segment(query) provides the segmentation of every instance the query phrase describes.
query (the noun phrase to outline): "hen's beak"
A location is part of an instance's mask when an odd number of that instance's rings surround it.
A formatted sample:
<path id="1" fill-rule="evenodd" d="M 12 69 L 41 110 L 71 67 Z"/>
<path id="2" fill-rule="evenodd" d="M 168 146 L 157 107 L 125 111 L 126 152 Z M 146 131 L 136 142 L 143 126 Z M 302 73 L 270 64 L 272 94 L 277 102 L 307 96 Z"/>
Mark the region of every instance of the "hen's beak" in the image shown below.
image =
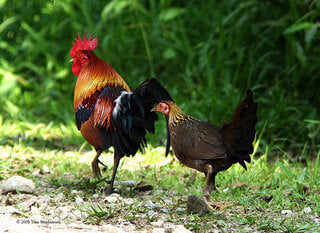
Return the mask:
<path id="1" fill-rule="evenodd" d="M 76 59 L 72 58 L 68 61 L 70 62 L 74 62 L 75 60 Z"/>
<path id="2" fill-rule="evenodd" d="M 153 108 L 152 107 L 151 112 L 156 111 L 157 111 L 157 106 Z"/>

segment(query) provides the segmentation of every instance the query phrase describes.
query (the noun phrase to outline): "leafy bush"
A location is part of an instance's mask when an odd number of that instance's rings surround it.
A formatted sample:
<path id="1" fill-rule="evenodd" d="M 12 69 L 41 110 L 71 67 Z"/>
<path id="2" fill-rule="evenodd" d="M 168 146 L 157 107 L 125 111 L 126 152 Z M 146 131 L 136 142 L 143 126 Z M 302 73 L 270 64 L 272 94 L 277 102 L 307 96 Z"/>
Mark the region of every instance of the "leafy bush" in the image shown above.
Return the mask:
<path id="1" fill-rule="evenodd" d="M 1 113 L 5 119 L 47 123 L 52 121 L 65 124 L 73 119 L 73 90 L 76 79 L 71 71 L 69 50 L 77 33 L 82 34 L 86 30 L 99 38 L 99 46 L 95 54 L 101 57 L 118 71 L 133 88 L 145 79 L 155 75 L 164 84 L 185 112 L 216 124 L 230 118 L 238 101 L 243 97 L 246 88 L 252 88 L 259 103 L 259 114 L 258 133 L 261 134 L 263 128 L 262 144 L 265 148 L 269 143 L 272 148 L 279 147 L 285 149 L 302 148 L 305 143 L 313 150 L 319 149 L 319 136 L 314 133 L 319 131 L 318 119 L 320 99 L 317 90 L 320 84 L 319 53 L 319 2 L 310 0 L 297 0 L 257 1 L 253 0 L 239 1 L 234 0 L 218 1 L 124 0 L 113 0 L 108 2 L 93 0 L 85 0 L 45 1 L 41 0 L 27 1 L 0 1 L 0 83 Z M 164 129 L 157 132 L 163 133 Z"/>

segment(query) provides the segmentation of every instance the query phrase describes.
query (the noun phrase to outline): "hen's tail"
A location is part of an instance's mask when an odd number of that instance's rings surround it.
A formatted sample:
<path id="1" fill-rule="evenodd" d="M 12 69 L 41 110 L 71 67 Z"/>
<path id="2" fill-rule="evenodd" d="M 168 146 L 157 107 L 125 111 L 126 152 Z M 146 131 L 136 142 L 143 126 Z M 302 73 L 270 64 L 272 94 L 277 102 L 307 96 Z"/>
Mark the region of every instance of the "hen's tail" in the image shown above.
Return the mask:
<path id="1" fill-rule="evenodd" d="M 248 89 L 245 97 L 237 106 L 230 123 L 225 124 L 222 126 L 222 130 L 223 140 L 228 153 L 232 157 L 233 157 L 246 169 L 245 161 L 250 163 L 251 161 L 250 155 L 253 151 L 253 143 L 255 136 L 255 126 L 257 122 L 257 115 L 258 103 L 254 103 L 252 90 Z"/>
<path id="2" fill-rule="evenodd" d="M 116 138 L 119 150 L 123 150 L 121 154 L 130 155 L 128 154 L 134 155 L 138 149 L 145 146 L 145 139 L 146 131 L 153 133 L 155 132 L 154 123 L 158 118 L 157 114 L 150 111 L 156 103 L 166 100 L 172 100 L 171 96 L 163 86 L 155 79 L 151 78 L 139 85 L 134 92 L 124 92 L 116 99 L 116 103 L 112 113 L 112 117 L 115 123 L 117 129 L 115 134 L 121 136 Z"/>

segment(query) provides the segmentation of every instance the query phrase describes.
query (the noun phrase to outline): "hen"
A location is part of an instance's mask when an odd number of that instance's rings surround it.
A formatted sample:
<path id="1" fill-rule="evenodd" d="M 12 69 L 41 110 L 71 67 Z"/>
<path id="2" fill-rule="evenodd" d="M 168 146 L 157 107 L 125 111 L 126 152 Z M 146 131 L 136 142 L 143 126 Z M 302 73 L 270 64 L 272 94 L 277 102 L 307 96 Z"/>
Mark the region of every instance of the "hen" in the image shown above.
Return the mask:
<path id="1" fill-rule="evenodd" d="M 110 185 L 107 191 L 110 194 L 113 190 L 113 185 L 120 159 L 125 156 L 133 156 L 146 145 L 146 131 L 153 133 L 155 132 L 154 123 L 157 119 L 157 114 L 150 111 L 155 103 L 164 100 L 172 100 L 169 94 L 163 86 L 155 79 L 150 79 L 144 82 L 131 92 L 129 87 L 120 75 L 108 64 L 93 53 L 98 44 L 97 38 L 93 39 L 91 34 L 88 40 L 85 32 L 83 41 L 79 35 L 70 52 L 73 72 L 78 78 L 76 84 L 74 94 L 74 107 L 76 123 L 78 128 L 86 140 L 96 149 L 97 153 L 92 163 L 93 174 L 100 179 L 101 175 L 99 164 L 99 155 L 113 145 L 114 149 L 114 164 L 112 177 L 109 181 Z"/>
<path id="2" fill-rule="evenodd" d="M 206 178 L 206 183 L 203 194 L 205 201 L 209 205 L 212 190 L 216 190 L 215 183 L 215 178 L 218 172 L 228 169 L 235 163 L 239 163 L 247 170 L 245 162 L 251 162 L 250 154 L 253 152 L 253 143 L 255 136 L 255 127 L 257 120 L 257 113 L 258 104 L 253 101 L 253 94 L 251 90 L 247 90 L 246 96 L 237 106 L 230 123 L 224 123 L 222 127 L 218 127 L 207 122 L 201 121 L 182 112 L 180 108 L 172 101 L 164 101 L 159 103 L 152 111 L 158 111 L 165 114 L 169 119 L 169 127 L 171 138 L 171 142 L 173 150 L 176 156 L 181 163 L 189 167 L 205 173 Z"/>

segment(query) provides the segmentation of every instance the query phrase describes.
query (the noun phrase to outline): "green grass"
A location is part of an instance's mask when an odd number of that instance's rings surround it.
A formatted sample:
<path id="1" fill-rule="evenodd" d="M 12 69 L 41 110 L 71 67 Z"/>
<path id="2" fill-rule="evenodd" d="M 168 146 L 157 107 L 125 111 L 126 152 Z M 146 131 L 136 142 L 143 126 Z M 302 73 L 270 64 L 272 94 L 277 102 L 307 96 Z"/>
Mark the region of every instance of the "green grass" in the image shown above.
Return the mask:
<path id="1" fill-rule="evenodd" d="M 121 218 L 131 222 L 138 229 L 153 228 L 151 223 L 160 219 L 169 223 L 182 224 L 193 232 L 207 232 L 213 227 L 219 229 L 223 232 L 247 232 L 257 230 L 264 232 L 320 232 L 320 224 L 315 222 L 314 217 L 319 219 L 320 209 L 318 204 L 320 200 L 319 190 L 320 182 L 320 151 L 316 159 L 307 158 L 304 164 L 296 162 L 288 162 L 287 160 L 270 158 L 268 152 L 259 157 L 253 156 L 253 162 L 248 165 L 248 172 L 238 165 L 218 174 L 216 183 L 219 191 L 212 193 L 212 199 L 217 202 L 232 203 L 224 209 L 201 215 L 187 214 L 186 209 L 187 197 L 192 194 L 201 196 L 205 182 L 204 175 L 181 165 L 170 155 L 166 160 L 164 156 L 164 148 L 153 148 L 149 147 L 144 155 L 139 154 L 135 157 L 123 159 L 117 174 L 116 180 L 128 180 L 143 181 L 153 186 L 153 190 L 146 193 L 136 193 L 130 188 L 123 188 L 115 190 L 124 198 L 132 198 L 134 203 L 129 205 L 122 202 L 111 204 L 94 199 L 93 194 L 103 195 L 103 190 L 106 184 L 93 179 L 90 163 L 95 153 L 93 150 L 74 150 L 73 146 L 62 149 L 56 149 L 42 140 L 42 146 L 35 146 L 28 141 L 22 141 L 13 145 L 5 144 L 0 147 L 1 161 L 0 159 L 1 181 L 16 174 L 25 176 L 35 181 L 38 188 L 34 196 L 48 194 L 53 197 L 62 192 L 66 197 L 65 202 L 74 203 L 75 196 L 71 190 L 77 190 L 86 203 L 77 206 L 80 211 L 87 213 L 89 217 L 81 219 L 84 224 L 91 224 L 114 223 Z M 163 213 L 159 210 L 155 210 L 155 214 L 151 216 L 147 214 L 149 210 L 145 205 L 144 194 L 162 209 L 167 209 L 167 213 Z M 102 174 L 106 177 L 110 177 L 112 170 L 112 152 L 104 154 L 101 158 L 108 166 L 107 170 Z M 40 176 L 33 172 L 41 169 L 45 164 L 52 173 Z M 307 214 L 302 211 L 307 207 L 311 207 L 311 213 Z M 289 215 L 282 214 L 286 210 L 291 210 L 293 214 Z M 279 154 L 278 157 L 284 157 L 288 156 Z M 26 217 L 31 215 L 27 210 Z"/>
<path id="2" fill-rule="evenodd" d="M 0 91 L 1 117 L 11 124 L 20 122 L 70 125 L 74 116 L 72 109 L 73 92 L 75 78 L 71 71 L 69 52 L 76 35 L 86 30 L 99 38 L 99 45 L 95 53 L 113 66 L 125 79 L 131 87 L 135 87 L 144 80 L 154 75 L 164 83 L 173 97 L 186 113 L 217 124 L 230 119 L 237 103 L 244 95 L 246 88 L 252 88 L 259 103 L 259 119 L 257 127 L 259 135 L 265 128 L 261 141 L 262 149 L 268 147 L 277 154 L 279 148 L 291 152 L 293 156 L 299 155 L 305 144 L 307 153 L 314 156 L 319 149 L 319 100 L 318 96 L 319 76 L 319 27 L 318 20 L 320 6 L 317 0 L 263 1 L 248 0 L 202 1 L 140 0 L 115 0 L 106 2 L 93 0 L 42 1 L 44 0 L 22 1 L 0 1 Z M 153 141 L 153 145 L 164 145 L 158 139 L 163 132 L 160 126 L 159 134 Z"/>

